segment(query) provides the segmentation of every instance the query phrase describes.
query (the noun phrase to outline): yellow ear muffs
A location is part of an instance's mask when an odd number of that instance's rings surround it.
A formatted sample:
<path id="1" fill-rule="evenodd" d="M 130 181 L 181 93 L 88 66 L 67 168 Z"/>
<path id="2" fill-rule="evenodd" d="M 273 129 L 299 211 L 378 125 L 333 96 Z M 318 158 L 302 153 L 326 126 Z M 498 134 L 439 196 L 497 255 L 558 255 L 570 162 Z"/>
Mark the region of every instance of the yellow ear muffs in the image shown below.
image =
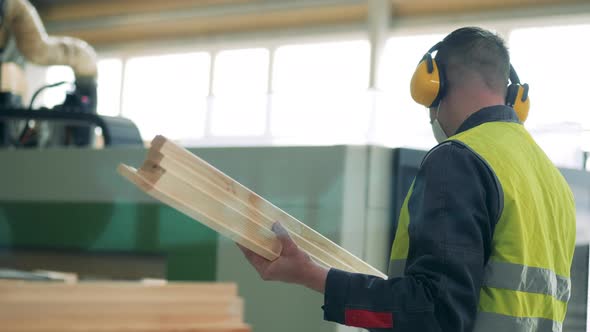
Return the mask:
<path id="1" fill-rule="evenodd" d="M 438 50 L 443 42 L 439 42 L 430 49 L 423 57 L 416 68 L 411 80 L 410 87 L 412 97 L 417 103 L 429 108 L 436 107 L 444 95 L 445 91 L 445 77 L 444 72 L 432 57 L 432 53 Z M 515 69 L 510 64 L 510 75 L 509 73 L 510 85 L 508 86 L 505 104 L 514 109 L 520 121 L 524 123 L 527 119 L 530 107 L 530 100 L 528 96 L 529 88 L 528 84 L 521 84 Z"/>
<path id="2" fill-rule="evenodd" d="M 411 79 L 411 96 L 417 103 L 425 106 L 426 107 L 434 107 L 435 101 L 438 101 L 441 88 L 440 74 L 436 62 L 432 59 L 432 71 L 429 72 L 428 64 L 426 60 L 422 60 L 418 65 Z"/>
<path id="3" fill-rule="evenodd" d="M 417 103 L 429 108 L 437 106 L 444 92 L 444 75 L 442 70 L 440 70 L 438 65 L 432 57 L 432 53 L 438 49 L 441 43 L 436 43 L 423 57 L 416 68 L 411 80 L 410 87 L 411 96 Z"/>
<path id="4" fill-rule="evenodd" d="M 524 123 L 528 117 L 529 112 L 530 108 L 530 100 L 528 97 L 528 85 L 526 84 L 522 86 L 519 84 L 518 89 L 517 97 L 514 103 L 513 108 L 516 112 L 521 122 Z"/>
<path id="5" fill-rule="evenodd" d="M 511 64 L 510 69 L 510 85 L 508 86 L 506 98 L 506 105 L 512 107 L 515 111 L 521 123 L 525 122 L 528 116 L 530 108 L 530 100 L 528 96 L 529 88 L 529 84 L 521 84 L 517 74 L 515 70 Z"/>

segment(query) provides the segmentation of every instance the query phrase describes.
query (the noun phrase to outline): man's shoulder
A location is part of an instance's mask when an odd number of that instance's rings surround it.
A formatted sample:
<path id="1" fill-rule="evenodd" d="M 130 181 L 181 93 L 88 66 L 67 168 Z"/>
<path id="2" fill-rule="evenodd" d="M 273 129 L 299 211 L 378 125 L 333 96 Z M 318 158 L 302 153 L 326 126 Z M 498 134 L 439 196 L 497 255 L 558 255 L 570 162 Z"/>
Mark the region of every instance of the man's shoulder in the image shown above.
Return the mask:
<path id="1" fill-rule="evenodd" d="M 477 163 L 481 162 L 480 157 L 463 143 L 459 141 L 450 139 L 440 143 L 427 152 L 421 163 L 421 167 L 428 166 L 434 164 L 450 164 L 462 162 L 473 162 Z"/>
<path id="2" fill-rule="evenodd" d="M 416 179 L 416 183 L 422 183 L 418 187 L 428 186 L 430 190 L 436 190 L 453 195 L 457 200 L 462 196 L 466 202 L 470 200 L 464 197 L 485 192 L 491 200 L 486 203 L 490 212 L 491 220 L 495 224 L 499 218 L 503 209 L 503 192 L 502 187 L 493 169 L 482 157 L 465 144 L 457 140 L 450 139 L 436 146 L 428 152 L 424 158 Z"/>

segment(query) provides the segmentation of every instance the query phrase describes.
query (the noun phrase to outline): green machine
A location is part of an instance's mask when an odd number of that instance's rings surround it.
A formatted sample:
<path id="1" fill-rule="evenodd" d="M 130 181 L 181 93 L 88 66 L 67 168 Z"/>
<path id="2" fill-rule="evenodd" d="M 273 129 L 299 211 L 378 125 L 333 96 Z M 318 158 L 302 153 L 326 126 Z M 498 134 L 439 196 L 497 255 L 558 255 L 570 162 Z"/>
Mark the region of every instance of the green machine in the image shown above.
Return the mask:
<path id="1" fill-rule="evenodd" d="M 234 244 L 197 222 L 145 195 L 117 174 L 117 164 L 140 165 L 147 151 L 142 148 L 111 148 L 101 150 L 80 149 L 0 150 L 0 267 L 24 270 L 40 269 L 79 273 L 80 279 L 102 279 L 135 280 L 143 278 L 163 278 L 173 281 L 220 281 L 237 282 L 241 296 L 245 299 L 246 320 L 257 331 L 323 331 L 350 330 L 322 320 L 323 296 L 295 286 L 261 281 Z M 361 146 L 204 148 L 191 151 L 284 210 L 384 272 L 389 248 L 391 149 Z"/>

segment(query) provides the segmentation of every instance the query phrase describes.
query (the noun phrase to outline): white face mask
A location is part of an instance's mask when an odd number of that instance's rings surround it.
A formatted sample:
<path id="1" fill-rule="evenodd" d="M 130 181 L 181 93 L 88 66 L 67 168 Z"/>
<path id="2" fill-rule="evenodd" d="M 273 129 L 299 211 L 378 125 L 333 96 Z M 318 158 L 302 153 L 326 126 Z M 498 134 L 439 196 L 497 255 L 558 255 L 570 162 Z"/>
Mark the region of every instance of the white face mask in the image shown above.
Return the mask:
<path id="1" fill-rule="evenodd" d="M 433 133 L 438 143 L 445 141 L 448 137 L 446 133 L 444 131 L 438 120 L 438 116 L 440 108 L 440 102 L 437 108 L 435 118 L 431 123 Z"/>

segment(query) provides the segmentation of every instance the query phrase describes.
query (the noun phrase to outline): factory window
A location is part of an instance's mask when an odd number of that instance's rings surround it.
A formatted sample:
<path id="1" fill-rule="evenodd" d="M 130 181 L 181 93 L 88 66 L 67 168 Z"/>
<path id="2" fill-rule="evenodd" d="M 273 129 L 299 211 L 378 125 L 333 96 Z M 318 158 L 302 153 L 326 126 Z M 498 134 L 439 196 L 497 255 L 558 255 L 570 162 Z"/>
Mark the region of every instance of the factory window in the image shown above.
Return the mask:
<path id="1" fill-rule="evenodd" d="M 368 107 L 366 90 L 368 86 L 369 68 L 369 45 L 367 41 L 353 41 L 282 46 L 276 50 L 275 61 L 273 69 L 271 131 L 277 142 L 286 142 L 292 140 L 302 144 L 345 143 L 365 138 L 368 121 Z"/>
<path id="2" fill-rule="evenodd" d="M 426 108 L 414 102 L 410 94 L 410 81 L 417 64 L 425 53 L 436 43 L 445 37 L 441 34 L 429 34 L 425 35 L 401 36 L 392 37 L 387 41 L 383 56 L 379 85 L 383 91 L 377 94 L 375 114 L 375 141 L 388 146 L 401 146 L 426 149 L 431 148 L 435 143 L 429 122 L 429 114 Z"/>
<path id="3" fill-rule="evenodd" d="M 120 96 L 122 80 L 122 61 L 119 59 L 104 59 L 99 61 L 98 62 L 98 95 L 97 112 L 102 115 L 115 116 L 120 114 Z"/>
<path id="4" fill-rule="evenodd" d="M 584 132 L 590 130 L 590 113 L 584 103 L 580 103 L 580 96 L 585 96 L 588 90 L 587 78 L 590 74 L 590 67 L 584 64 L 583 57 L 590 52 L 590 44 L 583 42 L 571 42 L 586 40 L 590 32 L 590 25 L 563 26 L 514 29 L 509 38 L 512 62 L 522 81 L 530 84 L 531 109 L 526 125 L 532 134 L 554 162 L 560 166 L 581 168 L 582 160 L 582 149 L 590 143 L 583 141 L 588 139 Z"/>
<path id="5" fill-rule="evenodd" d="M 253 49 L 225 50 L 217 54 L 215 59 L 213 79 L 213 94 L 211 118 L 211 135 L 216 136 L 259 136 L 264 134 L 266 125 L 269 60 L 269 53 L 268 49 L 259 48 Z"/>
<path id="6" fill-rule="evenodd" d="M 357 91 L 366 89 L 368 84 L 369 68 L 369 45 L 367 41 L 348 41 L 339 42 L 293 45 L 287 45 L 280 47 L 276 50 L 273 84 L 273 91 L 278 92 L 305 91 L 319 92 L 335 91 L 339 92 L 348 91 Z"/>
<path id="7" fill-rule="evenodd" d="M 527 123 L 531 128 L 546 125 L 552 125 L 557 123 L 574 122 L 590 126 L 590 112 L 581 110 L 579 98 L 570 98 L 574 96 L 584 96 L 588 89 L 587 79 L 590 75 L 590 67 L 582 64 L 584 56 L 590 52 L 590 44 L 581 42 L 576 44 L 571 40 L 585 40 L 590 34 L 590 25 L 580 25 L 576 26 L 569 26 L 517 29 L 512 32 L 510 39 L 511 57 L 521 79 L 531 85 L 531 110 Z"/>
<path id="8" fill-rule="evenodd" d="M 151 140 L 156 134 L 162 134 L 172 139 L 184 139 L 204 136 L 207 105 L 207 97 L 209 93 L 210 58 L 209 52 L 194 53 L 153 56 L 130 58 L 126 63 L 123 90 L 122 115 L 131 119 L 137 124 L 144 140 Z"/>

